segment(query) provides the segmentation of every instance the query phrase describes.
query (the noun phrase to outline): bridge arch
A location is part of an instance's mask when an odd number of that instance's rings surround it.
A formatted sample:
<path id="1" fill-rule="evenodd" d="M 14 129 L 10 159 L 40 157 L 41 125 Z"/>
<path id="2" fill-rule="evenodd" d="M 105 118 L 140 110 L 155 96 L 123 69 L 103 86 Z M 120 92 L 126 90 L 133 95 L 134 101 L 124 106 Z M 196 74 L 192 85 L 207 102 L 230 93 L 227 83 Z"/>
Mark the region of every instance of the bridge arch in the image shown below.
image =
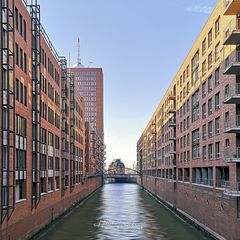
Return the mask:
<path id="1" fill-rule="evenodd" d="M 142 173 L 135 169 L 130 168 L 126 167 L 125 166 L 124 170 L 129 170 L 135 172 L 136 174 L 141 176 L 142 174 Z M 114 167 L 116 168 L 111 168 L 104 171 L 103 170 L 103 175 L 106 175 L 109 171 L 114 170 L 119 170 L 119 168 Z"/>

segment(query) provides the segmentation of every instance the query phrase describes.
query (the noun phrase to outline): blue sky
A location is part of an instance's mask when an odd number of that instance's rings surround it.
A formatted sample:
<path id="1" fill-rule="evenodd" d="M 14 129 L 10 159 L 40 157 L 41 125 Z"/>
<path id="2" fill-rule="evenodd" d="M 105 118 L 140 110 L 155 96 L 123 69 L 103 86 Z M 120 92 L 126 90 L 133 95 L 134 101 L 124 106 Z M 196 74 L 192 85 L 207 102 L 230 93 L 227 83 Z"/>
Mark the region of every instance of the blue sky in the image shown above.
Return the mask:
<path id="1" fill-rule="evenodd" d="M 41 8 L 41 21 L 56 49 L 59 54 L 68 56 L 71 52 L 71 64 L 75 63 L 77 58 L 77 38 L 80 37 L 81 45 L 81 55 L 82 63 L 87 67 L 91 61 L 93 67 L 102 67 L 104 72 L 104 100 L 105 140 L 107 147 L 107 160 L 108 164 L 113 158 L 121 158 L 126 163 L 130 165 L 136 160 L 136 143 L 146 125 L 193 43 L 200 32 L 215 5 L 218 0 L 177 0 L 171 1 L 153 0 L 52 0 L 40 0 Z"/>

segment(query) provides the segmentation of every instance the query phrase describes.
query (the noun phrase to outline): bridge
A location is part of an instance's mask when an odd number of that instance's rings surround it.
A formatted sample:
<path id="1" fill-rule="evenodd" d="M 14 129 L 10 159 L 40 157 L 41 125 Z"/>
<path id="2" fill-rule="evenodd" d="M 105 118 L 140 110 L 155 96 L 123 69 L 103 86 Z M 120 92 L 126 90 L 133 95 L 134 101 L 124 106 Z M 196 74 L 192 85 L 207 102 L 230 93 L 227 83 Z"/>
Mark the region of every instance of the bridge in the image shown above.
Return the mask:
<path id="1" fill-rule="evenodd" d="M 106 183 L 107 182 L 124 183 L 130 183 L 137 182 L 137 177 L 140 176 L 142 180 L 142 175 L 136 170 L 129 168 L 125 168 L 124 170 L 126 171 L 123 173 L 119 172 L 117 168 L 111 168 L 111 169 L 106 171 L 103 173 L 103 177 Z"/>

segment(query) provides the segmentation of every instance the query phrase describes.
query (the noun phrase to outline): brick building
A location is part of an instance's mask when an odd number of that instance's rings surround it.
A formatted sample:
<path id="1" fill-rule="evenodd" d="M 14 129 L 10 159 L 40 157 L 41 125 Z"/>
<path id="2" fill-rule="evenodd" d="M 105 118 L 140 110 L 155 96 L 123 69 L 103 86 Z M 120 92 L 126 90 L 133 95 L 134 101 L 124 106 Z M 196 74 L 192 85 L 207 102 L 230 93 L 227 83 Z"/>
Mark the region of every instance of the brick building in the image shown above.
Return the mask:
<path id="1" fill-rule="evenodd" d="M 1 207 L 0 220 L 0 239 L 21 239 L 31 236 L 64 212 L 100 186 L 101 182 L 99 177 L 88 179 L 86 177 L 84 99 L 76 93 L 76 88 L 73 74 L 67 73 L 67 62 L 65 58 L 58 55 L 40 22 L 40 7 L 36 1 L 7 0 L 1 2 L 1 32 L 2 36 L 1 49 L 1 81 L 0 88 L 1 92 L 0 105 L 0 140 L 1 150 L 0 163 L 0 182 L 1 188 L 0 201 Z"/>
<path id="2" fill-rule="evenodd" d="M 219 0 L 215 8 L 180 68 L 142 134 L 137 144 L 137 159 L 138 169 L 143 173 L 143 185 L 167 203 L 220 239 L 239 239 L 240 233 L 239 219 L 240 215 L 240 132 L 240 103 L 239 99 L 240 93 L 240 56 L 239 52 L 240 38 L 240 0 Z"/>
<path id="3" fill-rule="evenodd" d="M 90 160 L 89 164 L 90 168 L 95 169 L 95 174 L 99 174 L 102 173 L 105 166 L 105 153 L 104 136 L 103 113 L 103 73 L 102 68 L 86 68 L 81 64 L 80 53 L 78 55 L 78 61 L 76 65 L 70 68 L 70 72 L 75 76 L 76 90 L 80 96 L 84 98 L 85 106 L 84 118 L 88 125 L 90 133 Z"/>

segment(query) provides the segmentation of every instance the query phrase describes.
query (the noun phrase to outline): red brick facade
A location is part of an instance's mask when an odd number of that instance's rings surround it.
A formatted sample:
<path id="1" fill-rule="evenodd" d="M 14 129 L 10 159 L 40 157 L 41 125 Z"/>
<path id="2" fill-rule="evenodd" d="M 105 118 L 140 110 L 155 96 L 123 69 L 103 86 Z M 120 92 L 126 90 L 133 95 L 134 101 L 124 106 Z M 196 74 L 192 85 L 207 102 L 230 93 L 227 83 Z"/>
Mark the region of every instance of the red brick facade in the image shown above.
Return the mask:
<path id="1" fill-rule="evenodd" d="M 1 205 L 0 220 L 0 239 L 24 239 L 31 236 L 59 216 L 100 187 L 102 183 L 101 177 L 97 176 L 87 177 L 88 168 L 84 164 L 90 161 L 85 157 L 85 138 L 84 101 L 76 92 L 74 76 L 67 72 L 67 60 L 63 57 L 59 57 L 39 21 L 39 5 L 26 6 L 24 1 L 16 0 L 13 7 L 13 1 L 7 0 L 2 5 L 1 9 L 4 20 L 1 24 L 4 40 L 1 44 L 1 85 L 0 113 L 1 119 L 0 143 L 2 151 L 0 158 L 0 183 L 1 187 L 0 201 Z M 6 25 L 10 31 L 5 33 Z"/>
<path id="2" fill-rule="evenodd" d="M 138 170 L 142 172 L 144 187 L 172 206 L 181 213 L 192 220 L 219 239 L 230 239 L 235 240 L 240 239 L 239 225 L 240 209 L 240 123 L 239 79 L 240 75 L 239 65 L 240 59 L 239 51 L 240 37 L 239 32 L 240 22 L 238 17 L 240 1 L 228 1 L 227 5 L 222 4 L 226 1 L 219 1 L 217 5 L 180 69 L 160 103 L 158 107 L 137 143 L 138 161 Z M 234 23 L 235 28 L 231 29 L 230 23 Z M 227 16 L 230 12 L 231 18 Z"/>

